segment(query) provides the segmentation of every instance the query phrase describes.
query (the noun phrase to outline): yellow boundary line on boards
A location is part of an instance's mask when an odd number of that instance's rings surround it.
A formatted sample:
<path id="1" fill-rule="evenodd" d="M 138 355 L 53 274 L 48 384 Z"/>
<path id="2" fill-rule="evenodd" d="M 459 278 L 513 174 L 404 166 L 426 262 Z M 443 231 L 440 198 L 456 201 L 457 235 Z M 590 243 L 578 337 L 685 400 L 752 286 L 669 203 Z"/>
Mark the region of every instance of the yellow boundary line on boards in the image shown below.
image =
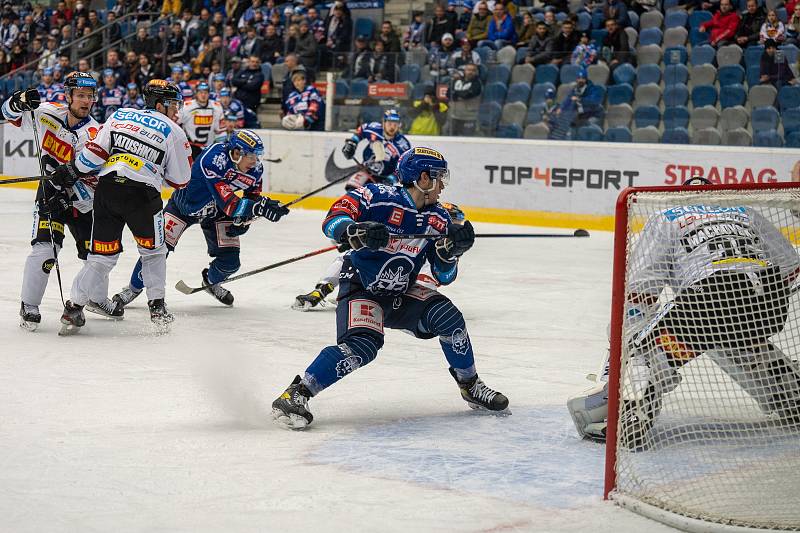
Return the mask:
<path id="1" fill-rule="evenodd" d="M 467 216 L 469 220 L 481 222 L 533 226 L 594 230 L 613 231 L 614 227 L 614 217 L 610 215 L 588 215 L 535 211 L 478 207 L 460 206 Z M 337 198 L 331 197 L 318 196 L 309 198 L 298 204 L 298 208 L 327 211 Z M 298 194 L 274 193 L 267 193 L 270 197 L 281 202 L 287 202 L 297 198 Z M 9 187 L 33 189 L 38 188 L 38 182 L 26 182 L 9 185 Z M 172 195 L 172 189 L 162 189 L 162 198 L 167 199 Z M 16 177 L 0 175 L 0 179 Z"/>

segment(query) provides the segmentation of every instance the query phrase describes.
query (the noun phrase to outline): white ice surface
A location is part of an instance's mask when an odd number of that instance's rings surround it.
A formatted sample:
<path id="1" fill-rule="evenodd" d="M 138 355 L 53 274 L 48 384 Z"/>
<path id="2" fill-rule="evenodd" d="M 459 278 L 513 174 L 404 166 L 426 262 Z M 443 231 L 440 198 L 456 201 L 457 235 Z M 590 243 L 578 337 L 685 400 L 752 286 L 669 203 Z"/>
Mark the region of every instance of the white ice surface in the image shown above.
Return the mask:
<path id="1" fill-rule="evenodd" d="M 289 307 L 295 295 L 310 290 L 333 256 L 326 254 L 234 283 L 235 308 L 223 308 L 203 292 L 186 297 L 170 287 L 181 278 L 195 287 L 208 260 L 201 229 L 191 227 L 168 262 L 168 304 L 178 318 L 169 336 L 152 336 L 143 297 L 131 305 L 123 322 L 109 322 L 89 314 L 85 328 L 75 337 L 57 338 L 61 307 L 54 273 L 42 306 L 43 324 L 33 335 L 17 327 L 21 273 L 28 250 L 33 191 L 4 189 L 0 193 L 0 340 L 0 532 L 76 531 L 519 531 L 586 532 L 665 531 L 669 529 L 602 501 L 603 446 L 578 440 L 565 406 L 567 397 L 589 386 L 584 375 L 595 370 L 605 348 L 610 293 L 611 235 L 597 231 L 590 239 L 480 240 L 462 260 L 460 278 L 445 291 L 465 313 L 481 377 L 510 398 L 513 416 L 498 418 L 472 413 L 461 400 L 436 341 L 422 341 L 391 331 L 377 360 L 312 400 L 315 423 L 305 432 L 288 432 L 272 425 L 268 405 L 335 335 L 333 311 L 298 313 Z M 328 245 L 319 230 L 322 212 L 297 210 L 277 225 L 259 221 L 243 239 L 243 272 Z M 112 292 L 125 284 L 137 253 L 127 232 L 126 250 L 112 276 Z M 67 290 L 79 267 L 69 235 L 61 263 Z M 528 228 L 476 224 L 478 231 L 532 231 Z"/>

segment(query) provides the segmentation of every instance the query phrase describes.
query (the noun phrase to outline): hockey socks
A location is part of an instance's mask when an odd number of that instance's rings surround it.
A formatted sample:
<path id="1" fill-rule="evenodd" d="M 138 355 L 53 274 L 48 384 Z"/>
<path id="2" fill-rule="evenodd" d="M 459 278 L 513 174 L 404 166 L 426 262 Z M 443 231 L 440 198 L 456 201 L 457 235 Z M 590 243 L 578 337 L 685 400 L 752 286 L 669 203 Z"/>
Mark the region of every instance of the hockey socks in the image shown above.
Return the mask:
<path id="1" fill-rule="evenodd" d="M 317 357 L 306 370 L 303 382 L 313 395 L 317 394 L 352 372 L 374 360 L 378 351 L 383 344 L 383 338 L 365 334 L 356 334 L 348 337 L 344 342 L 336 346 L 329 346 L 323 349 Z"/>
<path id="2" fill-rule="evenodd" d="M 426 309 L 420 321 L 420 329 L 424 332 L 438 335 L 441 347 L 447 360 L 459 379 L 465 380 L 475 375 L 474 355 L 462 313 L 458 309 L 449 299 L 442 299 L 434 302 Z"/>

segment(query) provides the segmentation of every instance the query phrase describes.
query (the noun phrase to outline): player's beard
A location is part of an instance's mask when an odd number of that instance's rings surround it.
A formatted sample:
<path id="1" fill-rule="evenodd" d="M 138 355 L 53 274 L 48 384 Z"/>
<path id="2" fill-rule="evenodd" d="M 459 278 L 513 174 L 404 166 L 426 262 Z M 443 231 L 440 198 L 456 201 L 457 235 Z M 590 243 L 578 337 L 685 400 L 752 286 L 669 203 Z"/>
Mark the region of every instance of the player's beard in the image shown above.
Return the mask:
<path id="1" fill-rule="evenodd" d="M 70 103 L 68 107 L 69 112 L 77 119 L 82 120 L 89 116 L 91 109 L 92 105 L 81 105 Z"/>

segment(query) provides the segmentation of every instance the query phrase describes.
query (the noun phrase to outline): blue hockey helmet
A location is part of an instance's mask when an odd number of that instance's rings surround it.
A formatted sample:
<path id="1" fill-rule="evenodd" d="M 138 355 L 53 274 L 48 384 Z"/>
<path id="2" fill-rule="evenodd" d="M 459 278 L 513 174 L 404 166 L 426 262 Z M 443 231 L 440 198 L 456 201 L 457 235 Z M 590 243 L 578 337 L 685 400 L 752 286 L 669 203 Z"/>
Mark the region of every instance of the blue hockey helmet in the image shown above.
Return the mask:
<path id="1" fill-rule="evenodd" d="M 260 157 L 264 152 L 264 145 L 262 140 L 254 131 L 247 129 L 241 129 L 233 132 L 228 140 L 229 149 L 239 149 L 244 153 L 253 153 Z"/>
<path id="2" fill-rule="evenodd" d="M 397 173 L 399 180 L 402 185 L 409 185 L 415 183 L 420 177 L 422 172 L 426 172 L 433 179 L 439 180 L 442 184 L 446 185 L 449 181 L 449 172 L 446 161 L 441 153 L 433 149 L 424 147 L 417 147 L 404 152 L 400 157 L 397 167 Z"/>
<path id="3" fill-rule="evenodd" d="M 208 83 L 204 82 L 199 82 L 196 87 L 195 92 L 206 91 L 210 91 L 210 87 L 209 87 Z"/>
<path id="4" fill-rule="evenodd" d="M 220 97 L 231 96 L 231 92 L 229 88 L 225 87 L 220 90 L 219 95 Z"/>
<path id="5" fill-rule="evenodd" d="M 382 120 L 385 122 L 401 122 L 401 118 L 397 110 L 393 108 L 389 108 L 384 111 Z"/>

